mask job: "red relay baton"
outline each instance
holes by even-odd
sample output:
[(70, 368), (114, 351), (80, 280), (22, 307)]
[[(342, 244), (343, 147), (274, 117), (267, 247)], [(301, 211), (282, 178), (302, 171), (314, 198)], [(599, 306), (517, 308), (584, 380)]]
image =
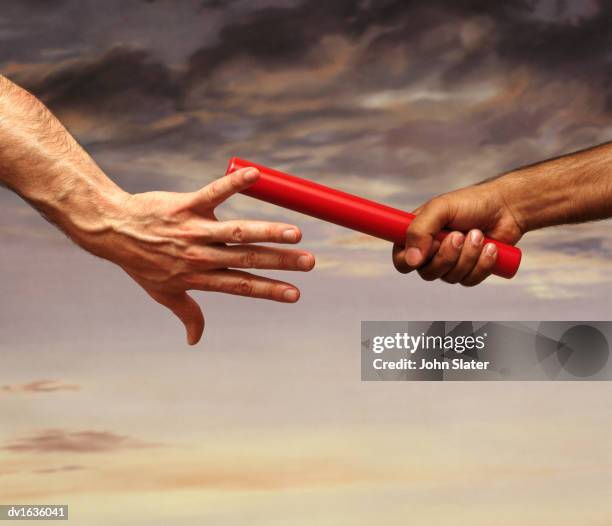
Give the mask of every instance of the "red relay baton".
[[(406, 239), (406, 230), (416, 215), (372, 201), (241, 159), (235, 157), (230, 160), (227, 174), (246, 167), (256, 167), (262, 175), (254, 184), (241, 193), (245, 195), (289, 209), (395, 243), (404, 244)], [(492, 273), (505, 278), (512, 278), (518, 270), (522, 254), (519, 248), (494, 240), (485, 238), (485, 243), (494, 243), (499, 253)], [(441, 241), (448, 235), (450, 231), (442, 231), (436, 238)]]

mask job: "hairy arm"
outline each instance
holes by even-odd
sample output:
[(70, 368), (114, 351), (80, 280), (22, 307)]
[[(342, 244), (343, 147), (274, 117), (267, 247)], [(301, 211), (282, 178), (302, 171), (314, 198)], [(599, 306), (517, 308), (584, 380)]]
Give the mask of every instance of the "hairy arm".
[(522, 168), (500, 177), (496, 182), (500, 191), (521, 228), (525, 232), (549, 226), (605, 219), (612, 216), (612, 142)]
[(118, 210), (127, 196), (114, 182), (109, 179), (55, 117), (32, 95), (0, 75), (0, 182), (24, 198), (77, 242), (88, 242), (84, 238), (110, 229), (111, 212)]
[[(417, 216), (408, 229), (406, 246), (394, 246), (393, 260), (397, 270), (405, 273), (416, 269), (425, 280), (441, 279), (447, 282), (472, 286), (481, 282), (490, 275), (497, 256), (494, 244), (484, 245), (483, 235), (505, 242), (514, 244), (528, 231), (556, 225), (602, 219), (612, 217), (612, 142), (524, 167), (485, 182), (439, 196), (426, 203), (416, 211)], [(456, 230), (440, 244), (433, 239), (442, 228)]]
[(172, 310), (186, 326), (188, 343), (195, 344), (200, 338), (205, 324), (200, 307), (188, 294), (188, 290), (215, 291), (291, 303), (299, 299), (299, 290), (291, 284), (255, 275), (241, 270), (250, 268), (307, 271), (314, 266), (314, 256), (304, 251), (256, 245), (252, 243), (297, 243), (301, 237), (299, 229), (293, 225), (246, 220), (218, 221), (214, 212), (217, 206), (231, 196), (253, 184), (260, 175), (255, 169), (244, 169), (219, 179), (199, 190), (187, 193), (155, 192), (130, 195), (110, 180), (94, 161), (38, 99), (0, 75), (0, 183), (17, 193), (86, 250), (119, 265), (155, 300)]

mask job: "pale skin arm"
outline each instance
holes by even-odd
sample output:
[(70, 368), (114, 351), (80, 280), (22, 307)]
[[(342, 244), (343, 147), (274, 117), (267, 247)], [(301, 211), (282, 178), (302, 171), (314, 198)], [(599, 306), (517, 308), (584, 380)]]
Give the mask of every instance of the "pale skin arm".
[[(441, 279), (449, 283), (460, 283), (466, 286), (479, 284), (490, 275), (497, 256), (495, 245), (483, 243), (483, 235), (514, 245), (526, 232), (550, 226), (603, 219), (612, 217), (612, 142), (522, 168), (485, 182), (436, 197), (416, 210), (417, 217), (408, 228), (406, 246), (396, 245), (393, 250), (393, 263), (402, 274), (416, 269), (424, 280)], [(443, 228), (457, 230), (440, 243), (433, 238)]]
[(82, 248), (120, 266), (155, 300), (170, 309), (185, 324), (188, 344), (198, 343), (204, 328), (204, 317), (199, 306), (186, 291), (191, 290), (213, 291), (291, 303), (299, 300), (299, 290), (291, 284), (258, 276), (238, 269), (270, 269), (307, 271), (313, 268), (315, 261), (311, 253), (301, 250), (259, 246), (251, 243), (297, 243), (301, 238), (300, 229), (290, 224), (240, 220), (218, 221), (214, 213), (215, 207), (234, 194), (254, 183), (260, 175), (254, 168), (244, 169), (219, 179), (197, 191), (186, 193), (152, 192), (132, 195), (124, 191), (108, 177), (45, 106), (32, 95), (0, 75), (0, 183), (17, 193), (61, 229)]

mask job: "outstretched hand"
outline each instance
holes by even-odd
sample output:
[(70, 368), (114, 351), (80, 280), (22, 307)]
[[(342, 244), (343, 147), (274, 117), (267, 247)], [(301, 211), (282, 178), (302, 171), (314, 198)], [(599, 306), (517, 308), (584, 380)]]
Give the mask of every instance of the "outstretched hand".
[(255, 168), (246, 168), (223, 177), (193, 193), (152, 192), (125, 196), (106, 229), (90, 235), (88, 240), (79, 242), (86, 249), (119, 265), (155, 300), (170, 309), (186, 326), (188, 344), (197, 344), (204, 330), (204, 317), (200, 307), (187, 291), (192, 290), (213, 291), (291, 303), (299, 299), (299, 290), (291, 284), (255, 275), (238, 269), (269, 269), (303, 271), (311, 271), (315, 262), (314, 257), (306, 251), (253, 245), (260, 242), (283, 243), (294, 244), (302, 238), (298, 227), (289, 224), (242, 220), (220, 221), (214, 215), (215, 208), (231, 196), (253, 184), (260, 175)]

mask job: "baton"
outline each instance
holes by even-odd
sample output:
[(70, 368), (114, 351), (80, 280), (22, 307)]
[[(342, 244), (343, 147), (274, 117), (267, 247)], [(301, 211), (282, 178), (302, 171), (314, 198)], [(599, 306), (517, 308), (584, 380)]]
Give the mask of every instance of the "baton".
[[(241, 159), (234, 157), (229, 162), (227, 175), (241, 168), (252, 167), (258, 169), (261, 175), (255, 183), (241, 193), (248, 196), (376, 237), (395, 243), (404, 244), (406, 240), (406, 231), (416, 215), (329, 187)], [(497, 248), (498, 254), (492, 273), (505, 278), (512, 278), (518, 270), (522, 254), (519, 248), (486, 237), (483, 243), (493, 243)], [(441, 242), (451, 231), (444, 230), (435, 237)]]

